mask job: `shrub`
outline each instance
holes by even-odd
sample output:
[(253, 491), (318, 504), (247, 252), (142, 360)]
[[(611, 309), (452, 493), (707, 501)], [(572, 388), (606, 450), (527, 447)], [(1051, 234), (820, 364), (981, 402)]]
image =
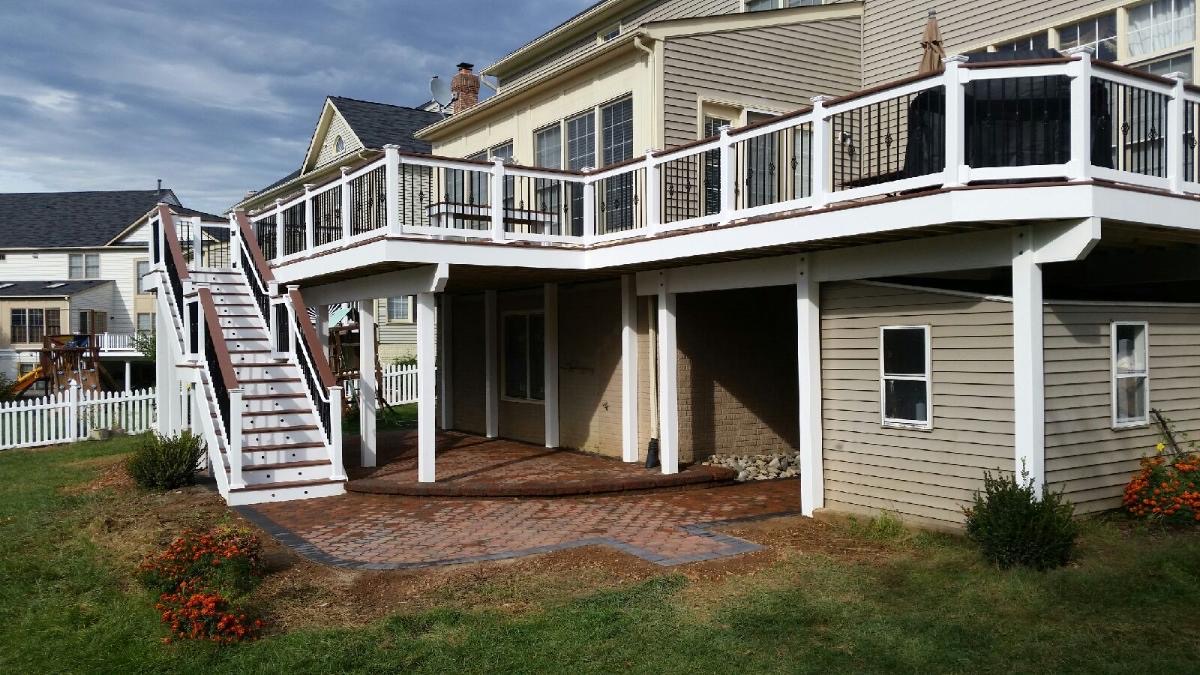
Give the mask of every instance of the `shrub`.
[(133, 455), (127, 462), (127, 471), (136, 483), (146, 489), (169, 490), (194, 484), (197, 467), (206, 450), (205, 444), (200, 436), (195, 435), (188, 431), (184, 431), (175, 437), (148, 436), (136, 449)]
[(175, 593), (163, 593), (155, 606), (161, 613), (162, 621), (169, 625), (175, 638), (211, 641), (224, 644), (257, 638), (263, 627), (263, 621), (258, 618), (253, 618), (245, 611), (232, 608), (229, 601), (219, 593), (205, 590), (185, 581)]
[[(1124, 495), (1124, 506), (1132, 516), (1169, 524), (1200, 523), (1200, 453), (1191, 453), (1165, 454), (1144, 458), (1141, 462), (1141, 469), (1126, 487)], [(1161, 443), (1159, 453), (1164, 450)]]
[(147, 588), (164, 593), (176, 593), (185, 583), (236, 596), (251, 591), (263, 573), (262, 546), (257, 536), (243, 528), (219, 527), (208, 532), (198, 533), (190, 530), (177, 537), (163, 552), (146, 557), (138, 567), (138, 578)]
[(1070, 561), (1074, 554), (1079, 529), (1074, 520), (1074, 507), (1060, 494), (1044, 489), (1039, 500), (1032, 481), (1024, 471), (1020, 481), (1012, 474), (995, 476), (985, 472), (983, 493), (975, 493), (974, 505), (966, 510), (966, 528), (968, 537), (980, 546), (985, 558), (1003, 568), (1026, 566), (1041, 570), (1059, 567)]

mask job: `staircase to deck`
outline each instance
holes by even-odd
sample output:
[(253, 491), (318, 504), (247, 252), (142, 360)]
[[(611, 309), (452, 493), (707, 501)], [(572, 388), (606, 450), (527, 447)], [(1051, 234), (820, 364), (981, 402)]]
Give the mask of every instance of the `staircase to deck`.
[[(156, 224), (162, 260), (158, 298), (159, 310), (172, 317), (176, 335), (159, 346), (159, 374), (171, 373), (181, 382), (192, 383), (193, 431), (203, 435), (208, 447), (209, 467), (225, 500), (232, 505), (307, 499), (343, 494), (346, 478), (341, 459), (341, 390), (335, 385), (298, 290), (280, 294), (253, 240), (244, 240), (237, 220), (230, 224), (229, 254), (216, 256), (203, 249), (212, 242), (198, 240), (188, 256), (182, 255), (191, 241), (179, 242), (173, 217), (162, 208)], [(228, 260), (228, 265), (211, 266), (213, 259)], [(207, 262), (210, 266), (196, 266), (192, 261)]]

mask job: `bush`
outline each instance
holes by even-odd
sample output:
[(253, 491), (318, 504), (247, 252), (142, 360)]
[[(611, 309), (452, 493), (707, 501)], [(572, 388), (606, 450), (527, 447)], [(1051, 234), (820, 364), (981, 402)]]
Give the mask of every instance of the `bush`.
[(1041, 499), (1037, 498), (1032, 480), (1023, 472), (1021, 482), (1012, 474), (995, 476), (985, 472), (983, 493), (976, 493), (973, 506), (965, 510), (967, 536), (980, 547), (985, 558), (1003, 568), (1022, 566), (1043, 570), (1062, 566), (1071, 560), (1075, 552), (1078, 528), (1074, 520), (1074, 507), (1060, 494), (1043, 489)]
[(149, 436), (136, 448), (133, 456), (128, 460), (126, 467), (129, 474), (138, 485), (146, 489), (169, 490), (194, 484), (197, 467), (206, 450), (206, 446), (201, 437), (184, 430), (182, 433), (175, 437)]
[[(163, 593), (155, 606), (161, 613), (162, 621), (169, 625), (175, 638), (211, 641), (222, 644), (255, 639), (259, 636), (263, 627), (263, 620), (251, 616), (246, 611), (233, 608), (228, 600), (220, 594), (204, 590), (185, 582), (176, 593)], [(165, 643), (170, 642), (172, 638), (163, 638)]]
[(1160, 443), (1158, 456), (1144, 458), (1141, 462), (1141, 469), (1126, 487), (1124, 495), (1124, 507), (1134, 517), (1170, 524), (1200, 523), (1200, 452), (1163, 454), (1163, 447)]

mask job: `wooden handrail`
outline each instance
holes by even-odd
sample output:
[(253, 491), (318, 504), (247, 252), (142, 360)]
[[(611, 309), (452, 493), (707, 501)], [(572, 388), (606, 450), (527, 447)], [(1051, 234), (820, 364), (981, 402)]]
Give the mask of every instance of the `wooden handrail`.
[[(215, 358), (220, 369), (227, 391), (235, 388), (239, 385), (229, 352), (224, 339), (212, 339), (215, 354), (209, 355), (209, 358)], [(216, 311), (211, 291), (207, 288), (199, 288), (198, 294), (201, 310), (204, 314), (207, 329), (218, 332), (218, 335), (221, 330), (220, 318)], [(198, 340), (204, 340), (204, 335), (198, 335)]]
[(165, 242), (170, 255), (174, 258), (178, 276), (182, 280), (188, 279), (189, 275), (186, 262), (179, 244), (178, 235), (173, 222), (173, 215), (166, 204), (159, 204), (157, 208)]
[(241, 235), (241, 239), (246, 247), (257, 270), (264, 283), (268, 283), (274, 280), (273, 274), (263, 255), (255, 234), (245, 211), (239, 210), (234, 213)]
[(336, 381), (320, 343), (314, 327), (308, 319), (307, 309), (299, 289), (289, 289), (289, 296), (304, 340), (308, 347), (321, 384), (327, 389), (336, 385)]

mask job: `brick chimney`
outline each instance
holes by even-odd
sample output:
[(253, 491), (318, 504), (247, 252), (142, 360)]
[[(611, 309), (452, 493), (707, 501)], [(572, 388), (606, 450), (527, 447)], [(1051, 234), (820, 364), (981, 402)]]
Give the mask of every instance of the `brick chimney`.
[(457, 66), (459, 70), (451, 82), (451, 91), (455, 98), (452, 110), (456, 114), (463, 112), (476, 105), (479, 101), (480, 79), (473, 71), (473, 64), (467, 63), (461, 63)]

